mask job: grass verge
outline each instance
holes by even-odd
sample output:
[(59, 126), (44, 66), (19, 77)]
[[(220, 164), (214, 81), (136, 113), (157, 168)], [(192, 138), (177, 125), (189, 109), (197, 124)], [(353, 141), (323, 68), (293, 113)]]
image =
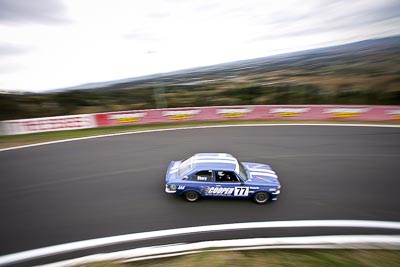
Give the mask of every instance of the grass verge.
[(250, 120), (232, 120), (228, 121), (219, 121), (197, 122), (184, 122), (137, 125), (116, 126), (112, 127), (94, 128), (78, 130), (59, 131), (17, 135), (6, 135), (0, 136), (0, 148), (5, 148), (31, 144), (53, 141), (84, 137), (108, 134), (130, 132), (148, 130), (174, 128), (179, 128), (199, 126), (231, 125), (250, 124), (280, 124), (285, 123), (285, 124), (308, 123), (332, 123), (347, 124), (351, 123), (362, 124), (375, 124), (398, 125), (400, 124), (400, 122), (378, 122), (343, 121), (280, 121)]
[(308, 250), (294, 249), (292, 250), (264, 250), (221, 252), (207, 252), (196, 254), (166, 258), (125, 263), (102, 262), (98, 263), (83, 265), (89, 267), (117, 266), (134, 267), (190, 267), (205, 266), (209, 267), (232, 266), (241, 266), (257, 267), (261, 266), (270, 267), (318, 267), (322, 266), (327, 267), (334, 267), (338, 266), (345, 267), (370, 267), (374, 266), (385, 267), (391, 267), (400, 266), (400, 251), (392, 250)]

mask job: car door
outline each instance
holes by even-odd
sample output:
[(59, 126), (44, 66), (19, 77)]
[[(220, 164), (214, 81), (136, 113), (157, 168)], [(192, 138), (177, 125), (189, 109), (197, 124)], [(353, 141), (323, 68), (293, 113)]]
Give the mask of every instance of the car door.
[(248, 197), (249, 193), (249, 187), (243, 186), (241, 181), (234, 172), (230, 171), (217, 170), (214, 174), (215, 180), (215, 189), (211, 190), (214, 195), (226, 197)]
[(188, 179), (191, 187), (186, 189), (190, 189), (198, 191), (202, 196), (208, 196), (209, 194), (208, 195), (209, 188), (215, 185), (214, 180), (214, 174), (212, 170), (200, 170), (202, 171), (197, 171), (190, 175), (189, 175)]

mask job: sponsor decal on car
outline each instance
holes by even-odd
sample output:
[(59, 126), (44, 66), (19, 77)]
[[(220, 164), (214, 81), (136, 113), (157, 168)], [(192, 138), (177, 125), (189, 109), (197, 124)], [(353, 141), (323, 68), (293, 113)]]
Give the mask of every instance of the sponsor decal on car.
[(145, 112), (142, 112), (138, 113), (128, 113), (116, 114), (112, 114), (108, 116), (109, 119), (119, 123), (130, 123), (137, 122), (141, 120), (141, 118), (145, 117), (148, 114)]
[(280, 117), (294, 117), (298, 116), (303, 113), (307, 112), (311, 109), (309, 108), (272, 108), (268, 111), (271, 113), (275, 114), (275, 116)]
[(400, 110), (388, 110), (384, 112), (388, 115), (390, 115), (394, 118), (392, 119), (400, 120)]
[(234, 188), (222, 187), (210, 187), (206, 189), (206, 194), (213, 195), (232, 195)]
[(183, 185), (179, 185), (177, 189), (180, 190), (184, 190), (185, 188), (185, 186)]
[(225, 118), (238, 118), (246, 116), (249, 113), (253, 111), (252, 109), (248, 108), (228, 108), (224, 109), (217, 109), (215, 113)]
[(332, 118), (350, 118), (359, 116), (364, 113), (368, 112), (371, 109), (369, 108), (327, 108), (329, 109), (324, 109), (323, 113), (328, 114)]
[(197, 176), (197, 180), (200, 181), (207, 181), (208, 178), (204, 176)]
[(208, 195), (214, 195), (219, 196), (217, 195), (226, 196), (230, 195), (239, 196), (248, 196), (249, 192), (249, 187), (208, 187), (207, 189), (206, 187), (205, 193)]
[(248, 196), (249, 192), (249, 187), (235, 187), (234, 194), (234, 196)]
[(169, 119), (174, 120), (183, 120), (193, 118), (193, 116), (198, 114), (202, 111), (200, 110), (171, 110), (173, 111), (167, 110), (169, 111), (164, 111), (162, 112), (162, 116), (167, 116)]

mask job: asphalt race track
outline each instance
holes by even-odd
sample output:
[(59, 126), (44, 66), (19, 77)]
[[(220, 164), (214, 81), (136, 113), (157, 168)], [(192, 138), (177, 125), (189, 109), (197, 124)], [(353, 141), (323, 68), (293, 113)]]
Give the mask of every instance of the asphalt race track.
[[(192, 129), (116, 136), (47, 145), (0, 152), (0, 255), (69, 242), (115, 235), (173, 228), (227, 223), (286, 220), (307, 220), (350, 219), (400, 221), (400, 128), (313, 126), (268, 126), (264, 127), (235, 127)], [(202, 200), (196, 203), (188, 203), (181, 198), (164, 192), (164, 181), (165, 171), (169, 162), (190, 156), (197, 152), (224, 152), (231, 153), (243, 161), (269, 163), (279, 174), (282, 186), (280, 200), (266, 205), (258, 205), (248, 200)], [(308, 233), (288, 229), (279, 231), (270, 231), (263, 234), (286, 236)], [(258, 237), (257, 231), (247, 231), (242, 236)], [(335, 232), (357, 232), (350, 229)], [(214, 238), (225, 238), (220, 234)]]

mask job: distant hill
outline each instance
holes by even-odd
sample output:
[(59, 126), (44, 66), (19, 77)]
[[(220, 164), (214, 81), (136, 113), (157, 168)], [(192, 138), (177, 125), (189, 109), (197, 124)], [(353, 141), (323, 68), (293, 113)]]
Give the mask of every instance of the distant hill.
[(196, 82), (193, 80), (207, 80), (207, 76), (215, 77), (216, 72), (237, 72), (240, 70), (248, 69), (247, 73), (262, 66), (268, 66), (272, 68), (275, 66), (285, 64), (291, 64), (295, 61), (310, 59), (317, 60), (326, 60), (337, 57), (350, 56), (355, 52), (369, 53), (376, 52), (392, 47), (397, 47), (400, 43), (400, 36), (366, 40), (342, 45), (314, 49), (283, 54), (265, 57), (225, 63), (221, 64), (182, 70), (166, 73), (149, 75), (102, 82), (97, 82), (59, 89), (53, 90), (50, 92), (58, 92), (85, 89), (98, 89), (127, 87), (131, 84), (135, 86), (141, 83), (145, 84), (148, 82), (156, 83), (160, 82), (191, 83)]
[(227, 63), (172, 72), (99, 83), (94, 83), (38, 94), (29, 93), (19, 94), (8, 93), (0, 94), (0, 120), (33, 117), (103, 112), (168, 107), (182, 107), (222, 105), (289, 104), (339, 104), (400, 105), (400, 36), (369, 40), (338, 46), (329, 47)]

